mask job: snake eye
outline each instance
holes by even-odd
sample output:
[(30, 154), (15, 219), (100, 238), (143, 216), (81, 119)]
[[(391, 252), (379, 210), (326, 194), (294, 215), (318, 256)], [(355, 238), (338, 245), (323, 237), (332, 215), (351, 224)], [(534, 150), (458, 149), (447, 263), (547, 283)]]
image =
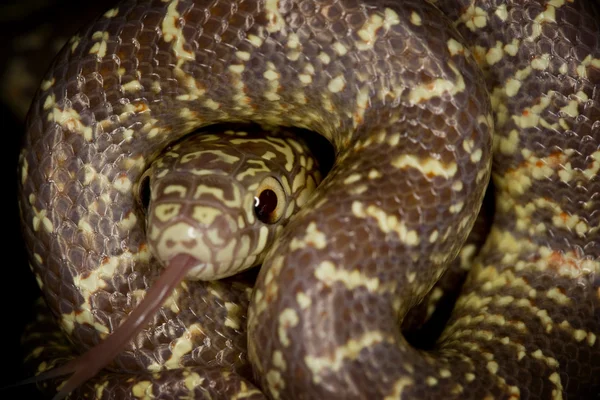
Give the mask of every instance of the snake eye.
[(150, 187), (150, 177), (147, 175), (142, 178), (139, 187), (139, 191), (138, 195), (139, 201), (145, 212), (148, 208), (151, 196)]
[(262, 181), (254, 197), (254, 210), (258, 219), (264, 223), (272, 224), (278, 221), (281, 217), (283, 213), (286, 199), (285, 192), (280, 182), (272, 177), (268, 177)]

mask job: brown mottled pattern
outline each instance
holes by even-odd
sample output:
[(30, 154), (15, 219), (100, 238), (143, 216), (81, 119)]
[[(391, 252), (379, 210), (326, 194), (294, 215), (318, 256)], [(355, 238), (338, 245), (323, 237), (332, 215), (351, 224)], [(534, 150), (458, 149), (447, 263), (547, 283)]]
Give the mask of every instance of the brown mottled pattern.
[[(597, 4), (586, 0), (504, 1), (385, 1), (333, 0), (195, 1), (125, 1), (79, 35), (57, 58), (32, 107), (20, 164), (21, 210), (32, 263), (50, 306), (78, 347), (97, 343), (99, 330), (111, 329), (131, 308), (126, 291), (144, 287), (156, 272), (146, 266), (141, 229), (124, 229), (136, 211), (131, 188), (162, 147), (201, 126), (230, 121), (301, 127), (318, 132), (332, 142), (337, 158), (332, 170), (314, 196), (287, 227), (265, 261), (249, 304), (248, 348), (256, 382), (270, 398), (351, 398), (586, 399), (600, 392), (600, 266), (598, 259), (598, 83), (600, 66)], [(404, 315), (426, 295), (459, 251), (474, 222), (490, 173), (492, 150), (496, 208), (491, 231), (474, 264), (447, 328), (431, 352), (410, 347), (399, 331)], [(104, 285), (88, 300), (76, 288), (81, 279), (105, 271)], [(115, 364), (135, 369), (148, 363), (130, 352), (119, 357)], [(175, 336), (146, 335), (144, 339), (174, 340), (188, 321), (184, 311), (177, 314)], [(156, 322), (173, 316), (163, 309)], [(203, 301), (190, 292), (190, 304)]]
[[(428, 355), (414, 350), (401, 338), (397, 323), (411, 304), (428, 290), (439, 268), (426, 257), (431, 251), (416, 253), (412, 248), (401, 257), (384, 258), (381, 254), (398, 254), (397, 243), (376, 226), (355, 230), (354, 239), (366, 243), (363, 257), (349, 257), (339, 248), (348, 242), (336, 213), (323, 212), (320, 223), (329, 239), (326, 248), (287, 253), (278, 274), (294, 292), (269, 289), (281, 284), (277, 277), (267, 280), (269, 265), (265, 265), (255, 292), (250, 320), (251, 358), (257, 375), (273, 397), (287, 398), (304, 397), (329, 398), (367, 397), (378, 398), (515, 398), (572, 399), (590, 398), (599, 392), (600, 344), (596, 337), (600, 333), (598, 264), (596, 251), (597, 197), (594, 168), (596, 164), (598, 104), (597, 94), (598, 20), (593, 4), (553, 2), (508, 3), (480, 2), (457, 7), (457, 2), (436, 2), (455, 21), (467, 39), (486, 76), (496, 114), (495, 163), (494, 172), (497, 208), (491, 233), (474, 266), (449, 325), (433, 350)], [(398, 278), (395, 290), (386, 296), (364, 286), (350, 289), (346, 282), (320, 279), (318, 269), (320, 260), (331, 260), (339, 274), (356, 271), (383, 282)], [(316, 260), (310, 268), (294, 269), (301, 258)], [(362, 204), (385, 204), (385, 198), (362, 199)], [(539, 198), (557, 204), (562, 213), (542, 202), (532, 203)], [(527, 109), (548, 99), (550, 106)], [(571, 223), (571, 218), (580, 218), (564, 229), (555, 225)], [(405, 278), (410, 272), (418, 275), (412, 282)], [(261, 292), (276, 293), (264, 301)], [(310, 300), (296, 301), (299, 292)], [(574, 112), (564, 106), (574, 100)], [(499, 46), (501, 58), (490, 49)], [(508, 45), (516, 38), (515, 53)], [(441, 226), (450, 226), (437, 214)], [(559, 53), (567, 43), (572, 50)]]
[(474, 261), (490, 230), (494, 208), (493, 201), (493, 186), (489, 185), (480, 212), (468, 237), (459, 254), (449, 266), (434, 286), (418, 305), (412, 308), (403, 319), (401, 327), (402, 333), (409, 343), (417, 348), (429, 350), (433, 348), (448, 320)]
[[(121, 371), (106, 371), (91, 379), (71, 393), (70, 398), (78, 399), (82, 398), (102, 400), (153, 398), (184, 398), (191, 396), (198, 399), (216, 399), (220, 398), (257, 400), (266, 398), (245, 376), (249, 376), (248, 372), (234, 373), (228, 369), (217, 366), (197, 365), (177, 369), (163, 370), (155, 373), (145, 372), (130, 373)], [(23, 334), (23, 345), (31, 351), (25, 360), (26, 367), (34, 371), (63, 364), (75, 357), (76, 353), (45, 305), (41, 298), (36, 305), (36, 320), (29, 325)], [(50, 397), (56, 393), (56, 389), (65, 378), (56, 378), (38, 384), (43, 394)], [(226, 283), (235, 285), (244, 282), (244, 278), (238, 278)], [(252, 282), (249, 276), (245, 276), (245, 285)], [(210, 294), (205, 299), (211, 299)]]

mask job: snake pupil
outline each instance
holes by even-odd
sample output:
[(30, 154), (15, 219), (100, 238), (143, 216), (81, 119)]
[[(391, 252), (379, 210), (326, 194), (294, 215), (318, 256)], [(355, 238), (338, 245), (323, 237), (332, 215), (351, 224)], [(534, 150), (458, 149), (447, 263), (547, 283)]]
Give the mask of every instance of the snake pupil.
[(142, 181), (140, 185), (139, 193), (140, 203), (141, 203), (144, 210), (148, 210), (151, 195), (150, 188), (150, 177), (146, 176)]
[(272, 222), (272, 213), (277, 207), (278, 202), (277, 195), (273, 190), (269, 189), (264, 189), (260, 194), (256, 200), (255, 205), (255, 211), (258, 218), (263, 222), (268, 223)]

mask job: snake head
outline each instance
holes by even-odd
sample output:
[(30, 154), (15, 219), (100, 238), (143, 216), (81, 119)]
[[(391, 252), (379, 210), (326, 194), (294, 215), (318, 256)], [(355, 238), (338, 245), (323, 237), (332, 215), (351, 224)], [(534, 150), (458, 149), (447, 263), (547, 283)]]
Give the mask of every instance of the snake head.
[(318, 166), (305, 144), (284, 132), (268, 136), (262, 131), (232, 131), (222, 135), (211, 133), (192, 136), (171, 146), (154, 161), (142, 177), (140, 187), (140, 202), (146, 210), (146, 236), (152, 252), (164, 265), (168, 265), (173, 257), (184, 254), (196, 259), (197, 264), (187, 275), (186, 279), (211, 280), (224, 278), (261, 263), (268, 248), (289, 219), (307, 200), (320, 181)]

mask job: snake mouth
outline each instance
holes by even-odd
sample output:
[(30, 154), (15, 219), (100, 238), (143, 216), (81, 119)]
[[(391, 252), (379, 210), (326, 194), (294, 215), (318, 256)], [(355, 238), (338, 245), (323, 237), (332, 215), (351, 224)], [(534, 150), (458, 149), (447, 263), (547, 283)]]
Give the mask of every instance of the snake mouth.
[(186, 277), (186, 279), (207, 281), (225, 278), (257, 265), (262, 262), (264, 250), (275, 234), (275, 229), (270, 226), (263, 225), (256, 229), (239, 229), (231, 224), (215, 224), (211, 226), (201, 226), (201, 229), (185, 220), (180, 220), (162, 229), (152, 230), (148, 237), (151, 250), (154, 255), (164, 266), (168, 267), (170, 260), (179, 255), (188, 255), (196, 260), (194, 267)]
[[(208, 262), (204, 262), (187, 253), (181, 253), (174, 255), (172, 259), (179, 257), (188, 257), (193, 260), (195, 260), (184, 278), (189, 280), (212, 281), (227, 278), (241, 272), (258, 264), (257, 257), (253, 256), (250, 256), (238, 259), (225, 260), (217, 263)], [(171, 268), (171, 261), (169, 260), (166, 264), (167, 268)]]

